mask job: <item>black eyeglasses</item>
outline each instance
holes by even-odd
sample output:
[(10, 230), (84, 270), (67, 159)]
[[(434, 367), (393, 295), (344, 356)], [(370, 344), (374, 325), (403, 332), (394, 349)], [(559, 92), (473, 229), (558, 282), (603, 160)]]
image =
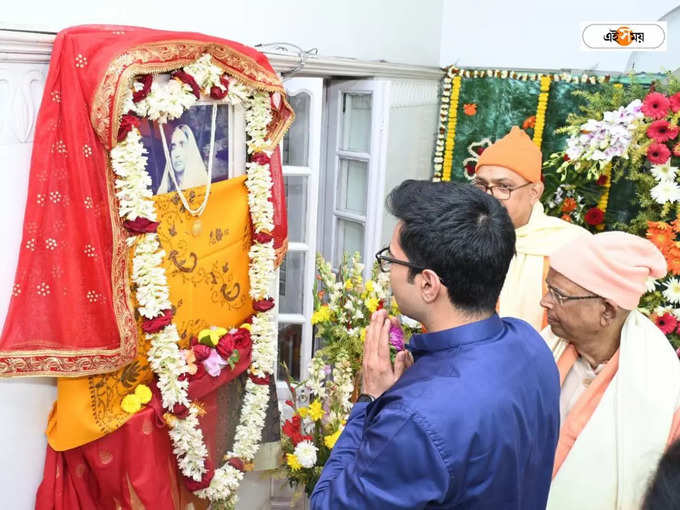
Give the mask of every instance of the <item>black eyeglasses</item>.
[(526, 187), (532, 184), (532, 182), (525, 183), (525, 184), (513, 187), (509, 187), (504, 185), (489, 185), (481, 181), (474, 180), (476, 181), (472, 181), (472, 185), (485, 192), (485, 193), (489, 193), (495, 198), (499, 200), (507, 200), (511, 197), (511, 193), (516, 190)]
[(557, 289), (552, 286), (546, 282), (546, 285), (551, 298), (561, 306), (565, 304), (566, 302), (574, 300), (580, 300), (600, 298), (602, 297), (598, 295), (576, 296), (569, 296), (562, 293)]
[[(394, 258), (385, 254), (389, 252), (389, 247), (385, 247), (376, 253), (375, 257), (382, 272), (389, 272), (391, 268), (391, 264), (399, 264), (410, 268), (418, 272), (421, 272), (428, 268), (416, 265), (409, 262)], [(445, 280), (438, 275), (437, 275), (442, 285), (446, 286)]]

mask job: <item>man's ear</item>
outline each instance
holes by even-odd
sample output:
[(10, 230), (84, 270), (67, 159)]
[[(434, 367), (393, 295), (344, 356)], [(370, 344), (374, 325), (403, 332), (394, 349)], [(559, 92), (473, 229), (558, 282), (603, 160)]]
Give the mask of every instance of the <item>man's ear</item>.
[(435, 272), (429, 269), (424, 269), (419, 275), (419, 285), (422, 298), (424, 302), (431, 303), (436, 300), (440, 292), (444, 291), (444, 290), (439, 277)]
[(539, 181), (532, 184), (530, 188), (531, 192), (530, 198), (532, 205), (539, 201), (542, 195), (544, 190), (544, 186), (543, 182)]
[(607, 326), (613, 322), (617, 317), (619, 313), (619, 308), (617, 304), (610, 299), (602, 298), (603, 308), (601, 314), (601, 326)]

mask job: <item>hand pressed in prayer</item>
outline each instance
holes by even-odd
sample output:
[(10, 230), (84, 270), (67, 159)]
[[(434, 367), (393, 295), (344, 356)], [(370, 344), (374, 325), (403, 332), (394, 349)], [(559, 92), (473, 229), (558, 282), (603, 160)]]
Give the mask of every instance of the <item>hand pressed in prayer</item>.
[(392, 323), (385, 310), (380, 310), (373, 313), (370, 324), (367, 328), (364, 349), (362, 372), (362, 392), (377, 398), (394, 384), (413, 363), (413, 359), (410, 353), (405, 350), (398, 352), (393, 365), (390, 359), (389, 334)]

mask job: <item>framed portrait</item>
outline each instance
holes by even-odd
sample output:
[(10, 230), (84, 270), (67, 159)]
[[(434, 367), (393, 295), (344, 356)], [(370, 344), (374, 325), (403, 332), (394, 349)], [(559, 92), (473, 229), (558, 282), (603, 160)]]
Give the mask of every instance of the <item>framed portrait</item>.
[[(147, 171), (151, 177), (153, 194), (160, 194), (176, 191), (177, 187), (181, 190), (206, 185), (210, 174), (212, 184), (244, 173), (246, 156), (245, 135), (245, 119), (243, 108), (239, 106), (231, 106), (222, 101), (203, 100), (185, 111), (182, 116), (164, 124), (159, 124), (148, 119), (143, 119), (140, 129), (144, 145), (148, 152)], [(217, 109), (211, 166), (211, 120), (213, 107)], [(167, 158), (160, 129), (164, 129), (168, 158)]]

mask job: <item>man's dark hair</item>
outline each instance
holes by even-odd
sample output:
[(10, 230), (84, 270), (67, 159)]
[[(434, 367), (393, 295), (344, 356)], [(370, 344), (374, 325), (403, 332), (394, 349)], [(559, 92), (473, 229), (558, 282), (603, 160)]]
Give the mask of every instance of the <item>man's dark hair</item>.
[[(470, 185), (450, 182), (436, 182), (416, 180), (406, 180), (391, 191), (386, 202), (387, 209), (403, 223), (399, 236), (400, 245), (411, 263), (435, 271), (445, 282), (451, 302), (462, 311), (473, 313), (494, 311), (511, 260), (515, 251), (515, 234), (513, 225), (504, 207), (493, 197)], [(410, 270), (409, 277), (411, 282), (418, 271)]]
[(676, 509), (680, 508), (680, 439), (671, 445), (661, 458), (655, 475), (647, 491), (642, 508), (643, 510)]

